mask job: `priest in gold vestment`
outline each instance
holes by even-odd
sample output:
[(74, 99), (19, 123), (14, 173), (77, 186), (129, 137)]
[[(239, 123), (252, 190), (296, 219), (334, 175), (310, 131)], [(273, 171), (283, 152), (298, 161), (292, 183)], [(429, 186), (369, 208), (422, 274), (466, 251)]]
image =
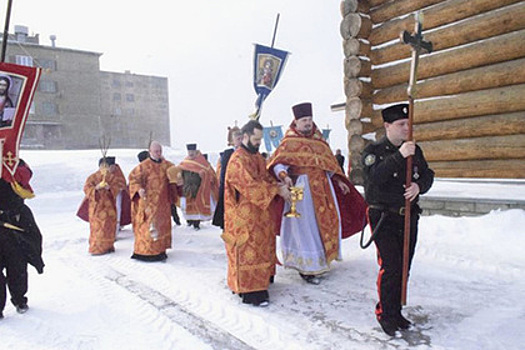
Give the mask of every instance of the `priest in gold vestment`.
[(180, 202), (180, 206), (188, 225), (192, 225), (194, 229), (199, 230), (201, 221), (210, 221), (213, 217), (218, 199), (219, 190), (219, 186), (215, 172), (210, 164), (197, 148), (197, 144), (187, 144), (188, 155), (178, 166), (182, 171), (183, 184), (182, 187), (182, 196)]
[(229, 161), (225, 176), (224, 197), (224, 231), (221, 237), (225, 242), (228, 260), (227, 282), (230, 289), (242, 298), (243, 303), (266, 307), (269, 303), (268, 287), (275, 274), (276, 257), (275, 252), (275, 235), (278, 227), (272, 217), (271, 206), (275, 204), (274, 200), (278, 195), (289, 200), (290, 194), (286, 186), (281, 186), (267, 173), (265, 160), (258, 151), (261, 141), (263, 128), (260, 123), (252, 120), (242, 127), (243, 140), (240, 148), (233, 153)]
[(149, 150), (149, 157), (143, 161), (132, 170), (129, 176), (129, 189), (131, 201), (132, 223), (135, 238), (133, 258), (144, 261), (162, 261), (167, 258), (166, 250), (171, 248), (171, 205), (173, 201), (172, 194), (169, 189), (169, 183), (167, 171), (174, 164), (162, 158), (162, 146), (156, 141), (152, 141)]
[(119, 193), (126, 189), (126, 185), (125, 178), (119, 176), (115, 170), (115, 161), (114, 157), (105, 157), (99, 160), (99, 170), (88, 177), (84, 186), (84, 192), (89, 203), (88, 211), (89, 211), (90, 234), (89, 241), (89, 254), (98, 255), (114, 252), (114, 244), (116, 232), (117, 218), (116, 198)]
[[(285, 267), (296, 269), (307, 283), (319, 284), (321, 275), (329, 270), (332, 261), (341, 259), (341, 240), (358, 232), (364, 227), (366, 206), (363, 198), (346, 177), (327, 143), (313, 121), (312, 104), (307, 102), (293, 106), (294, 119), (277, 149), (269, 160), (268, 167), (271, 174), (288, 185), (303, 188), (305, 198), (297, 203), (297, 210), (302, 216), (297, 218), (282, 217), (280, 240), (283, 256), (283, 263)], [(285, 203), (284, 212), (289, 211), (290, 205)]]

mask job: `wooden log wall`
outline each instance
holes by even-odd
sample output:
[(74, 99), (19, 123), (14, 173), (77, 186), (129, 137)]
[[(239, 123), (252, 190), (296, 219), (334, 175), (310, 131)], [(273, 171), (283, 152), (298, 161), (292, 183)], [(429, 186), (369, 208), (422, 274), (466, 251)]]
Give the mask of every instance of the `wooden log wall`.
[(371, 101), (373, 89), (370, 79), (372, 67), (369, 57), (370, 53), (370, 45), (367, 39), (372, 29), (372, 24), (369, 14), (370, 9), (368, 1), (346, 0), (341, 2), (341, 14), (343, 18), (340, 27), (340, 31), (343, 38), (344, 66), (344, 92), (346, 97), (345, 118), (345, 125), (348, 135), (348, 155), (349, 165), (348, 174), (350, 179), (356, 184), (363, 184), (363, 167), (360, 160), (360, 156), (366, 144), (362, 134), (368, 129), (361, 119), (366, 118), (371, 118), (373, 110)]
[(420, 56), (414, 114), (414, 137), (423, 150), (438, 177), (509, 178), (525, 178), (525, 0), (344, 0), (341, 4), (342, 21), (341, 28), (345, 66), (344, 88), (346, 97), (345, 124), (348, 131), (348, 144), (350, 164), (350, 179), (357, 184), (362, 184), (362, 166), (360, 162), (360, 153), (370, 138), (385, 135), (380, 110), (390, 104), (406, 102), (410, 65), (410, 46), (400, 43), (399, 36), (403, 30), (413, 31), (416, 11), (421, 11), (424, 16), (423, 26), (425, 39), (433, 42), (434, 52)]

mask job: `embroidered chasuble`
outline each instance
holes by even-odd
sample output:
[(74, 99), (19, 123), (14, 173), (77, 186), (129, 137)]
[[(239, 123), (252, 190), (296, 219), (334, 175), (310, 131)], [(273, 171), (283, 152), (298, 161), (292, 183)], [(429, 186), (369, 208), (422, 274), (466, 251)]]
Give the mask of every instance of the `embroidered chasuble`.
[[(216, 173), (208, 162), (199, 151), (197, 157), (193, 159), (187, 157), (179, 164), (179, 168), (186, 172), (191, 172), (191, 175), (200, 177), (200, 184), (194, 187), (195, 193), (183, 192), (181, 200), (181, 209), (186, 220), (211, 220), (213, 215), (218, 198), (218, 194), (219, 188)], [(189, 187), (187, 183), (185, 183), (185, 187)]]
[[(283, 264), (305, 274), (318, 274), (329, 270), (331, 261), (341, 258), (340, 242), (342, 238), (346, 238), (361, 230), (365, 223), (365, 203), (363, 198), (344, 175), (337, 161), (330, 148), (315, 125), (310, 136), (305, 136), (295, 130), (293, 122), (278, 147), (270, 159), (268, 165), (268, 169), (273, 176), (278, 176), (280, 171), (285, 170), (292, 179), (295, 185), (304, 188), (304, 200), (297, 202), (297, 210), (302, 216), (298, 218), (283, 218), (283, 213), (289, 211), (290, 203), (285, 203), (283, 211), (280, 216), (282, 218), (280, 234), (283, 251)], [(336, 180), (343, 182), (349, 187), (350, 192), (344, 196)]]
[[(148, 158), (135, 167), (129, 175), (129, 189), (131, 201), (132, 224), (135, 237), (134, 250), (135, 254), (147, 256), (154, 256), (165, 253), (166, 249), (171, 248), (171, 199), (167, 171), (173, 164), (165, 159), (158, 163)], [(141, 198), (138, 193), (140, 188), (144, 188), (146, 192), (145, 198)]]
[[(96, 255), (103, 254), (114, 251), (114, 245), (116, 230), (117, 219), (116, 202), (116, 197), (118, 193), (126, 188), (126, 184), (125, 179), (109, 172), (104, 176), (100, 170), (88, 176), (84, 186), (84, 192), (89, 203), (88, 207), (90, 228), (89, 247), (89, 253)], [(109, 184), (109, 189), (102, 189), (96, 190), (95, 187), (104, 179)]]
[(267, 290), (271, 276), (275, 275), (275, 265), (276, 261), (275, 248), (275, 242), (277, 227), (272, 217), (271, 207), (275, 204), (274, 199), (278, 192), (278, 187), (276, 182), (268, 173), (265, 168), (265, 160), (259, 153), (253, 154), (241, 147), (233, 153), (229, 161), (225, 176), (224, 203), (225, 208), (224, 221), (224, 232), (221, 237), (225, 242), (228, 260), (227, 284), (234, 293), (244, 293)]

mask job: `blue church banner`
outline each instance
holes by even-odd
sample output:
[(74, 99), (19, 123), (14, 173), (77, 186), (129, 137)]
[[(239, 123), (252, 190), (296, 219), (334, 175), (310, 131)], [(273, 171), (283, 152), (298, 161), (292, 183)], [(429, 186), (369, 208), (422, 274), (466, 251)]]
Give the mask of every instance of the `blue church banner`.
[(269, 127), (264, 127), (263, 130), (263, 134), (265, 145), (267, 152), (271, 152), (272, 148), (272, 147), (277, 148), (280, 142), (283, 137), (282, 128), (281, 126), (273, 126)]
[(329, 142), (328, 139), (329, 141), (329, 136), (331, 129), (323, 129), (322, 131), (322, 135), (325, 141), (328, 142)]
[(288, 52), (257, 44), (255, 45), (254, 62), (254, 88), (258, 96), (255, 104), (256, 110), (252, 117), (253, 119), (258, 120), (261, 114), (262, 105), (267, 96), (270, 94), (278, 82), (287, 59)]

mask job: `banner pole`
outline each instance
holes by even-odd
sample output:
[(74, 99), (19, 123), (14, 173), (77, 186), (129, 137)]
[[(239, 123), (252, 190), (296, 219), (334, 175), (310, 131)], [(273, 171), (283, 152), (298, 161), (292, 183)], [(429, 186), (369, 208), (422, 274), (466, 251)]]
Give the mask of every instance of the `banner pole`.
[(271, 48), (274, 48), (274, 44), (276, 36), (278, 25), (280, 16), (279, 12), (277, 15), (275, 24), (274, 29), (273, 35), (272, 39)]
[(2, 45), (1, 62), (5, 62), (6, 51), (8, 38), (8, 34), (10, 18), (11, 14), (12, 0), (8, 0), (8, 2), (6, 14), (5, 23), (3, 35)]

